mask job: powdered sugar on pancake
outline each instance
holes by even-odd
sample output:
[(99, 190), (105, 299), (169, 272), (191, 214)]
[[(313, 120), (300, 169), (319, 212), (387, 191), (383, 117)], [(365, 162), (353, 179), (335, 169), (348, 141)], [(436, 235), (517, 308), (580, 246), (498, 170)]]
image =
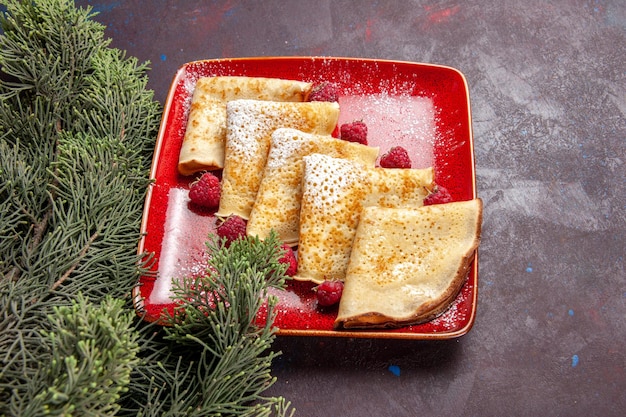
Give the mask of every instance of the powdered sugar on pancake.
[(308, 136), (302, 132), (290, 129), (281, 128), (276, 130), (273, 135), (271, 144), (270, 155), (267, 162), (267, 170), (274, 170), (278, 169), (298, 151), (302, 148), (302, 143), (309, 138)]
[[(345, 196), (346, 190), (362, 179), (362, 174), (360, 174), (360, 167), (356, 162), (340, 159), (332, 158), (319, 154), (313, 154), (304, 158), (306, 164), (305, 175), (307, 183), (311, 185), (306, 190), (307, 197), (314, 207), (320, 207), (337, 208), (338, 199)], [(332, 160), (332, 164), (328, 163)]]
[(231, 100), (227, 105), (227, 129), (222, 187), (222, 195), (217, 216), (224, 217), (234, 214), (245, 219), (249, 218), (263, 175), (269, 151), (271, 135), (277, 128), (290, 127), (312, 133), (330, 134), (335, 127), (339, 116), (339, 107), (337, 103), (321, 102), (280, 102), (249, 100)]
[(273, 130), (274, 125), (284, 111), (280, 105), (272, 102), (264, 102), (253, 100), (234, 100), (227, 104), (228, 125), (227, 142), (228, 152), (239, 153), (246, 160), (253, 160), (261, 152), (267, 153), (269, 146), (268, 142), (259, 140), (268, 130)]

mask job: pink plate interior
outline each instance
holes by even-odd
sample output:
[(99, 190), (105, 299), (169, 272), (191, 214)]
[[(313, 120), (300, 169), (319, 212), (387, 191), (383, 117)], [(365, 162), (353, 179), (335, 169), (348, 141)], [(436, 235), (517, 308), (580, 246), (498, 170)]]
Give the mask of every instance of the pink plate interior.
[[(170, 288), (172, 279), (187, 277), (202, 271), (206, 264), (205, 245), (208, 236), (215, 228), (214, 212), (197, 210), (188, 203), (188, 186), (196, 178), (182, 176), (177, 173), (178, 157), (186, 126), (189, 105), (197, 78), (205, 76), (236, 75), (295, 79), (317, 83), (327, 81), (337, 84), (340, 91), (340, 123), (361, 119), (367, 124), (369, 145), (380, 146), (381, 155), (394, 145), (401, 145), (408, 149), (414, 168), (434, 167), (436, 182), (448, 189), (456, 202), (476, 198), (475, 176), (469, 95), (464, 75), (451, 67), (397, 61), (320, 57), (275, 57), (271, 58), (242, 58), (191, 62), (181, 67), (174, 78), (165, 106), (151, 171), (154, 182), (146, 197), (139, 252), (154, 253), (153, 274), (143, 276), (135, 290), (138, 312), (148, 320), (157, 321), (164, 308), (171, 311)], [(478, 260), (476, 256), (466, 282), (450, 308), (440, 316), (426, 323), (392, 330), (334, 331), (332, 326), (337, 309), (322, 310), (317, 306), (311, 284), (293, 281), (289, 282), (286, 291), (273, 291), (279, 298), (278, 313), (275, 323), (281, 335), (353, 337), (409, 339), (443, 339), (461, 336), (469, 331), (475, 319), (477, 296)], [(262, 311), (258, 319), (264, 320)]]

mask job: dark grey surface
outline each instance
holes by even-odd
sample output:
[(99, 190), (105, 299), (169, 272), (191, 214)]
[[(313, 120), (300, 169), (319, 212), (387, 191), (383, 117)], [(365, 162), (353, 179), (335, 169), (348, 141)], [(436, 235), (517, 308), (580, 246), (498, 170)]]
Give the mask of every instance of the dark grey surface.
[(224, 57), (314, 55), (380, 58), (435, 63), (456, 67), (467, 76), (471, 96), (479, 195), (486, 202), (480, 263), (478, 313), (474, 328), (461, 339), (438, 342), (301, 338), (280, 338), (275, 345), (284, 352), (273, 368), (278, 380), (270, 392), (290, 399), (301, 416), (481, 416), (626, 416), (626, 275), (624, 270), (626, 199), (626, 7), (623, 1), (397, 1), (232, 1), (78, 1), (93, 6), (116, 47), (152, 64), (149, 86), (163, 102), (175, 71), (187, 61)]

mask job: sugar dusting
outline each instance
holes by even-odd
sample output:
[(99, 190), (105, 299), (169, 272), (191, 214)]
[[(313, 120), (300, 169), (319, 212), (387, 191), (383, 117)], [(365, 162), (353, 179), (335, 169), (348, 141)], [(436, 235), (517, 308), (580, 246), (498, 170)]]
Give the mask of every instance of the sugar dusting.
[[(313, 329), (318, 328), (320, 319), (323, 312), (319, 310), (314, 292), (311, 287), (306, 288), (298, 287), (303, 282), (296, 283), (296, 287), (293, 287), (294, 282), (288, 282), (285, 290), (270, 287), (267, 292), (268, 296), (272, 296), (276, 298), (278, 302), (275, 308), (276, 318), (274, 324), (277, 326), (286, 330), (305, 329)], [(265, 303), (260, 312), (260, 316), (265, 320), (267, 317), (267, 305)], [(330, 322), (334, 321), (334, 314)]]
[(191, 107), (193, 96), (198, 79), (202, 77), (202, 75), (196, 71), (190, 71), (187, 67), (180, 75), (177, 87), (180, 91), (176, 92), (176, 98), (180, 100), (181, 110), (181, 122), (179, 125), (179, 130), (177, 134), (183, 137), (187, 127), (187, 123)]
[(227, 152), (237, 154), (246, 162), (250, 161), (264, 152), (261, 146), (259, 139), (270, 127), (268, 123), (268, 118), (278, 118), (278, 106), (273, 103), (268, 103), (252, 100), (235, 100), (227, 103)]
[[(431, 320), (430, 324), (434, 327), (435, 331), (447, 331), (456, 330), (460, 323), (464, 323), (467, 319), (468, 312), (460, 305), (463, 298), (463, 290), (457, 297), (455, 301), (450, 306), (450, 307), (441, 314), (432, 320)], [(465, 283), (469, 287), (470, 283)]]
[(433, 150), (437, 134), (436, 127), (436, 110), (432, 99), (428, 97), (408, 95), (392, 95), (388, 93), (367, 95), (350, 95), (340, 97), (339, 102), (341, 110), (339, 120), (340, 124), (362, 119), (368, 127), (368, 144), (374, 146), (380, 146), (381, 155), (394, 146), (401, 145), (407, 150), (412, 161), (412, 168), (426, 168), (432, 166), (434, 161)]
[(188, 190), (179, 188), (170, 188), (166, 216), (164, 227), (165, 231), (160, 254), (158, 272), (159, 276), (154, 285), (148, 301), (153, 304), (161, 304), (171, 302), (173, 280), (194, 276), (203, 272), (208, 265), (206, 256), (205, 245), (208, 235), (214, 225), (214, 219), (197, 213), (189, 209), (189, 203)]
[(271, 144), (267, 162), (267, 170), (277, 170), (287, 162), (297, 151), (301, 149), (304, 142), (313, 140), (316, 136), (290, 128), (278, 128), (272, 133)]
[(340, 200), (348, 191), (353, 184), (359, 181), (361, 172), (358, 168), (359, 164), (353, 161), (336, 158), (321, 154), (314, 153), (303, 158), (305, 162), (304, 189), (303, 204), (310, 203), (312, 207), (317, 208), (325, 207), (329, 210), (336, 210)]
[(191, 71), (187, 67), (182, 75), (181, 73), (181, 84), (182, 90), (181, 95), (184, 99), (183, 108), (186, 115), (189, 110), (192, 99), (198, 80), (204, 76), (196, 71)]
[(277, 312), (284, 314), (295, 311), (303, 312), (311, 310), (311, 301), (302, 298), (294, 292), (270, 287), (268, 289), (268, 295), (276, 297), (279, 301), (277, 308)]

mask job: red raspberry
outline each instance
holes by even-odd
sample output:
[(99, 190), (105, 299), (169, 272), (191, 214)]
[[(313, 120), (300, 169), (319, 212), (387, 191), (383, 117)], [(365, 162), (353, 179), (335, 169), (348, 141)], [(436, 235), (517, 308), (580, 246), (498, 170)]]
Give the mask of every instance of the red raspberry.
[(231, 243), (235, 240), (246, 236), (246, 230), (247, 222), (242, 218), (236, 215), (231, 215), (217, 227), (217, 234), (220, 238), (225, 239), (225, 246), (229, 247)]
[(297, 260), (294, 252), (290, 245), (286, 244), (282, 244), (281, 248), (284, 252), (283, 256), (279, 260), (280, 263), (284, 263), (288, 265), (285, 275), (290, 276), (294, 276), (297, 270)]
[(350, 123), (346, 123), (341, 125), (340, 130), (340, 138), (347, 141), (359, 143), (364, 145), (368, 145), (367, 138), (367, 131), (368, 133), (367, 125), (362, 121), (358, 120)]
[(338, 102), (338, 89), (336, 85), (332, 83), (327, 82), (323, 82), (313, 86), (309, 95), (307, 99), (310, 102), (315, 101)]
[(411, 168), (411, 163), (407, 150), (400, 146), (395, 146), (397, 147), (392, 147), (389, 151), (380, 158), (379, 165), (384, 168)]
[(423, 203), (425, 206), (428, 205), (443, 204), (448, 203), (453, 201), (451, 195), (447, 189), (439, 185), (436, 185), (432, 193), (431, 193), (424, 199)]
[(221, 191), (219, 178), (217, 178), (214, 174), (207, 172), (202, 175), (199, 179), (191, 184), (189, 192), (189, 197), (192, 202), (203, 207), (214, 208), (219, 205)]
[(315, 289), (318, 302), (318, 305), (324, 307), (328, 307), (336, 304), (340, 301), (342, 294), (344, 286), (344, 282), (337, 280), (326, 280), (314, 288)]

